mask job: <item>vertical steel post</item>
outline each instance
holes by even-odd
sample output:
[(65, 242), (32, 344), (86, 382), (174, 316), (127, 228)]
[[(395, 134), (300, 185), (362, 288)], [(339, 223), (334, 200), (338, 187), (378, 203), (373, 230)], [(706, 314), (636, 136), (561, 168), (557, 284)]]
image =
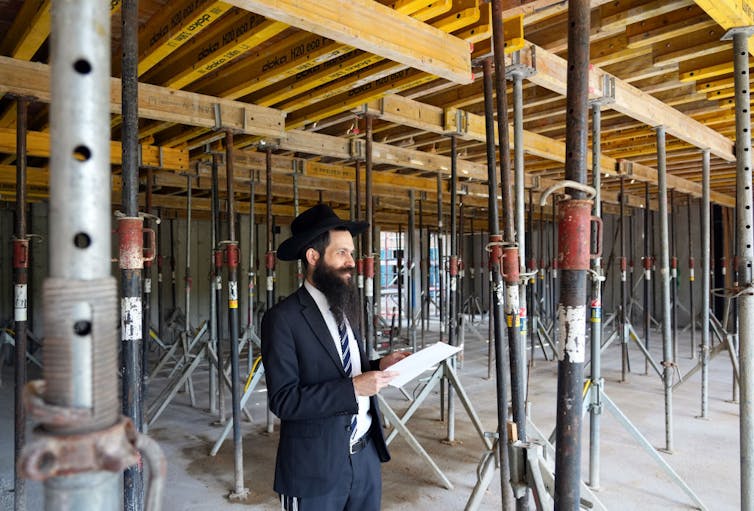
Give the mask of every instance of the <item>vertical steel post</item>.
[[(495, 92), (500, 166), (501, 172), (501, 191), (504, 217), (502, 271), (505, 284), (505, 306), (510, 364), (512, 415), (517, 428), (518, 440), (526, 441), (525, 385), (526, 357), (520, 329), (520, 299), (519, 295), (520, 275), (520, 258), (516, 235), (513, 184), (511, 180), (509, 131), (504, 51), (505, 47), (505, 37), (503, 29), (503, 11), (502, 0), (493, 0), (492, 5), (493, 33), (492, 38), (495, 69)], [(516, 506), (519, 510), (528, 509), (529, 494), (525, 491), (516, 494)], [(522, 461), (518, 466), (524, 466)]]
[(412, 188), (409, 192), (409, 217), (407, 233), (408, 274), (408, 292), (407, 297), (408, 303), (407, 310), (410, 315), (409, 322), (409, 342), (414, 353), (417, 349), (416, 322), (417, 288), (416, 290), (417, 281), (420, 283), (416, 276), (416, 271), (417, 267), (416, 260), (416, 252), (415, 248), (416, 240), (415, 203), (415, 192)]
[(675, 198), (675, 192), (672, 188), (669, 192), (670, 218), (669, 226), (670, 230), (670, 253), (672, 254), (670, 259), (671, 269), (671, 282), (672, 326), (672, 340), (673, 360), (678, 360), (678, 351), (677, 334), (678, 326), (677, 322), (678, 282), (677, 264), (676, 249), (677, 251), (675, 216), (676, 209)]
[[(570, 189), (571, 199), (561, 201), (558, 206), (558, 266), (562, 270), (558, 308), (559, 337), (558, 342), (558, 373), (555, 478), (555, 508), (562, 510), (579, 510), (580, 498), (581, 421), (583, 373), (585, 350), (586, 304), (586, 274), (589, 267), (589, 241), (584, 234), (590, 232), (591, 201), (583, 200), (584, 192)], [(589, 0), (571, 0), (568, 5), (568, 62), (566, 136), (566, 157), (565, 178), (585, 185), (588, 130), (588, 92), (590, 5)]]
[[(294, 218), (298, 216), (299, 212), (299, 194), (298, 179), (298, 175), (296, 171), (292, 175), (293, 194), (294, 204)], [(303, 273), (301, 260), (297, 258), (296, 265), (296, 278), (297, 286), (300, 287), (303, 283), (304, 278)]]
[(692, 203), (691, 196), (687, 195), (687, 230), (688, 236), (689, 268), (689, 299), (690, 309), (691, 331), (690, 342), (691, 358), (696, 360), (696, 313), (694, 295), (695, 267), (695, 259), (693, 255), (694, 246), (692, 234)]
[(210, 343), (215, 351), (217, 358), (217, 366), (214, 372), (217, 382), (215, 386), (217, 390), (218, 414), (218, 422), (224, 425), (226, 416), (225, 407), (223, 348), (221, 341), (221, 333), (222, 315), (219, 305), (222, 299), (222, 279), (223, 251), (219, 244), (220, 236), (219, 180), (218, 178), (219, 154), (212, 152), (211, 177), (211, 247), (212, 281), (210, 301)]
[[(270, 310), (274, 305), (275, 273), (276, 260), (275, 255), (273, 227), (272, 200), (272, 152), (270, 147), (266, 147), (266, 172), (265, 176), (266, 188), (266, 238), (267, 242), (266, 261), (266, 310)], [(272, 413), (267, 405), (267, 432), (272, 434), (274, 426)]]
[[(457, 325), (458, 273), (457, 236), (457, 217), (456, 213), (458, 209), (457, 200), (457, 140), (454, 134), (451, 138), (451, 167), (450, 190), (450, 237), (448, 314), (447, 318), (448, 334), (448, 344), (455, 347), (458, 343), (457, 336)], [(447, 443), (455, 443), (455, 405), (453, 387), (444, 383), (447, 393)], [(455, 366), (455, 356), (450, 363)]]
[(656, 128), (657, 136), (658, 185), (661, 248), (660, 267), (661, 281), (662, 325), (663, 353), (663, 375), (665, 402), (665, 422), (666, 432), (665, 436), (666, 444), (665, 449), (668, 453), (673, 451), (672, 386), (673, 370), (674, 365), (671, 324), (671, 292), (670, 288), (669, 245), (668, 206), (666, 160), (665, 129), (663, 125)]
[(419, 293), (418, 297), (419, 301), (420, 325), (421, 331), (421, 347), (424, 348), (426, 323), (428, 319), (428, 295), (429, 291), (428, 280), (428, 263), (429, 259), (425, 253), (425, 245), (424, 234), (425, 226), (424, 222), (423, 205), (426, 199), (426, 193), (421, 191), (419, 203), (419, 237), (418, 241), (419, 245), (418, 249), (419, 259)]
[(619, 261), (620, 267), (620, 304), (618, 317), (616, 323), (620, 329), (621, 353), (621, 382), (626, 382), (629, 369), (629, 360), (628, 343), (629, 339), (627, 309), (628, 305), (628, 291), (626, 249), (626, 232), (625, 191), (625, 179), (623, 175), (620, 176), (620, 201), (619, 205), (620, 253)]
[(708, 418), (708, 397), (710, 333), (709, 327), (710, 309), (710, 270), (711, 240), (710, 217), (710, 149), (703, 150), (702, 169), (702, 234), (701, 246), (702, 252), (702, 296), (701, 313), (702, 323), (700, 356), (701, 370), (701, 409), (700, 418)]
[[(161, 222), (158, 226), (157, 239), (157, 285), (158, 289), (157, 294), (158, 335), (162, 340), (164, 335), (164, 290), (163, 267), (164, 259), (162, 253), (163, 226), (165, 222)], [(159, 210), (158, 208), (159, 215), (162, 219), (164, 212), (161, 207)]]
[(731, 29), (724, 37), (733, 39), (736, 113), (736, 134), (735, 151), (737, 163), (737, 252), (739, 264), (739, 293), (738, 302), (740, 385), (740, 445), (741, 509), (754, 509), (754, 495), (752, 486), (754, 481), (754, 377), (751, 373), (754, 368), (754, 295), (752, 291), (752, 264), (754, 260), (754, 224), (752, 188), (752, 150), (749, 83), (748, 43), (754, 27)]
[[(15, 388), (14, 459), (18, 461), (26, 438), (26, 414), (23, 403), (23, 390), (27, 380), (27, 364), (26, 360), (28, 315), (28, 273), (30, 256), (26, 214), (27, 202), (26, 188), (27, 164), (27, 125), (28, 99), (20, 96), (17, 100), (16, 139), (16, 204), (15, 235), (13, 241), (15, 347)], [(14, 463), (14, 511), (26, 511), (26, 500), (25, 481), (21, 475), (18, 466)]]
[[(255, 304), (256, 276), (256, 259), (255, 226), (255, 172), (252, 171), (250, 175), (249, 190), (249, 244), (248, 267), (248, 294), (247, 317), (247, 328), (250, 335), (254, 333), (256, 329)], [(247, 366), (247, 372), (251, 372), (253, 365), (253, 342), (250, 336), (249, 344)]]
[[(109, 89), (110, 79), (110, 4), (92, 0), (83, 2), (53, 2), (51, 24), (51, 80), (54, 100), (50, 106), (51, 146), (49, 237), (50, 275), (44, 285), (45, 352), (44, 356), (45, 402), (69, 409), (82, 408), (87, 412), (63, 425), (43, 421), (43, 428), (36, 435), (57, 439), (74, 434), (93, 436), (116, 425), (120, 412), (116, 382), (113, 376), (118, 370), (117, 326), (118, 294), (116, 280), (111, 276), (110, 131)], [(119, 472), (86, 469), (45, 479), (45, 510), (66, 511), (121, 510), (123, 499)]]
[[(151, 320), (152, 310), (151, 306), (152, 296), (152, 264), (158, 250), (156, 243), (150, 249), (152, 256), (143, 260), (144, 269), (143, 280), (143, 293), (142, 297), (143, 307), (143, 318), (141, 356), (141, 371), (142, 403), (146, 400), (149, 371), (148, 354), (149, 343), (151, 342)], [(147, 214), (144, 219), (145, 231), (152, 231), (150, 218), (152, 210), (153, 201), (152, 197), (153, 171), (152, 167), (148, 167), (146, 176), (145, 211)]]
[(403, 311), (404, 307), (403, 294), (405, 289), (404, 282), (404, 273), (405, 268), (404, 259), (403, 228), (402, 224), (399, 224), (395, 254), (396, 262), (397, 303), (398, 301), (397, 314), (397, 318), (395, 318), (395, 313), (393, 314), (394, 320), (397, 319), (398, 325), (397, 330), (397, 335), (400, 335), (402, 324)]
[[(355, 241), (357, 250), (357, 282), (359, 306), (359, 331), (361, 335), (365, 335), (365, 319), (364, 272), (364, 254), (362, 250), (362, 237), (358, 237)], [(356, 204), (356, 220), (362, 219), (362, 208), (361, 175), (360, 160), (356, 159), (354, 163)], [(368, 339), (364, 336), (365, 344)]]
[(365, 279), (365, 321), (364, 340), (366, 347), (366, 353), (369, 360), (373, 359), (373, 351), (376, 344), (374, 292), (374, 275), (375, 271), (374, 264), (373, 241), (374, 231), (373, 204), (372, 148), (372, 139), (373, 135), (372, 124), (372, 116), (366, 114), (365, 119), (365, 186), (366, 219), (368, 226), (366, 235), (364, 273)]
[(502, 275), (502, 237), (500, 233), (497, 197), (498, 191), (495, 140), (492, 61), (488, 58), (483, 60), (486, 148), (488, 179), (488, 219), (490, 250), (489, 258), (491, 303), (492, 333), (495, 355), (496, 394), (497, 414), (497, 456), (500, 461), (501, 509), (509, 509), (509, 504), (514, 498), (510, 480), (510, 471), (507, 428), (508, 415), (507, 410), (507, 387), (503, 361), (505, 352), (503, 338), (505, 329), (504, 322), (504, 285)]
[[(590, 418), (589, 484), (594, 489), (600, 489), (600, 455), (601, 419), (602, 409), (601, 396), (603, 381), (601, 374), (602, 305), (602, 276), (601, 257), (597, 256), (591, 260), (592, 275), (590, 314), (591, 320), (590, 340), (591, 378), (592, 390), (590, 394), (591, 401), (589, 406)], [(595, 217), (601, 217), (601, 108), (600, 103), (592, 103), (592, 185), (595, 190), (595, 195), (592, 213)]]
[[(142, 430), (142, 368), (140, 356), (144, 333), (142, 329), (143, 315), (142, 291), (143, 251), (142, 219), (138, 215), (138, 183), (139, 161), (138, 120), (138, 0), (124, 0), (121, 11), (122, 31), (122, 142), (122, 204), (124, 216), (119, 219), (118, 228), (120, 249), (119, 260), (121, 283), (121, 342), (122, 406), (123, 414), (131, 418), (138, 430)], [(137, 465), (128, 468), (124, 475), (124, 511), (133, 511), (142, 509), (143, 487), (141, 467)]]
[(226, 144), (225, 162), (226, 166), (226, 182), (228, 225), (228, 240), (225, 245), (225, 258), (227, 267), (229, 340), (231, 352), (231, 390), (233, 426), (234, 461), (234, 488), (229, 494), (230, 500), (244, 500), (248, 494), (248, 489), (244, 487), (243, 447), (242, 443), (241, 424), (242, 417), (240, 404), (241, 390), (239, 359), (238, 271), (240, 256), (239, 244), (236, 240), (234, 190), (234, 133), (230, 130), (226, 130), (225, 136)]
[[(523, 109), (523, 76), (521, 71), (512, 71), (513, 89), (514, 139), (514, 163), (515, 213), (515, 230), (519, 259), (519, 269), (521, 273), (526, 273), (526, 233), (525, 226), (524, 147)], [(528, 330), (528, 318), (529, 308), (527, 304), (527, 279), (521, 279), (519, 285), (520, 341), (523, 346), (521, 358), (525, 359)], [(522, 363), (524, 401), (527, 394), (526, 386), (527, 378), (527, 369), (526, 364)]]
[(438, 258), (437, 261), (439, 290), (438, 297), (440, 328), (440, 334), (439, 339), (442, 343), (444, 337), (445, 327), (444, 317), (445, 313), (445, 270), (443, 261), (444, 257), (443, 215), (442, 193), (443, 189), (442, 180), (442, 176), (438, 172), (437, 179), (437, 212), (438, 220), (437, 243)]
[[(653, 232), (651, 222), (650, 198), (649, 183), (645, 182), (644, 186), (645, 190), (644, 229), (643, 283), (643, 306), (644, 304), (643, 319), (644, 326), (643, 330), (645, 347), (649, 351), (650, 341), (651, 315), (651, 292), (652, 256), (650, 250), (650, 243), (653, 236)], [(644, 374), (648, 374), (649, 370), (649, 359), (645, 356), (645, 369)]]
[[(185, 297), (184, 295), (185, 304), (184, 327), (181, 333), (181, 339), (184, 355), (184, 363), (189, 364), (189, 342), (191, 334), (190, 316), (192, 280), (190, 267), (191, 259), (191, 235), (192, 213), (192, 183), (193, 179), (191, 175), (187, 175), (187, 196), (186, 241), (185, 250), (186, 256), (184, 281)], [(186, 384), (189, 394), (192, 407), (196, 405), (193, 384), (191, 377), (189, 377)]]

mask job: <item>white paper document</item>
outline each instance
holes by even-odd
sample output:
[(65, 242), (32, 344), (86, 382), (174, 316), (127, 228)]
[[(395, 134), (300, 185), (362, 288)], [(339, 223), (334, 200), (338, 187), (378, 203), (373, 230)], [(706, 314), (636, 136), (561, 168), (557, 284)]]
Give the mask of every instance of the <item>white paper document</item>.
[(388, 384), (395, 387), (401, 387), (421, 374), (436, 364), (459, 352), (461, 348), (438, 342), (403, 359), (388, 368), (389, 371), (394, 371), (400, 374)]

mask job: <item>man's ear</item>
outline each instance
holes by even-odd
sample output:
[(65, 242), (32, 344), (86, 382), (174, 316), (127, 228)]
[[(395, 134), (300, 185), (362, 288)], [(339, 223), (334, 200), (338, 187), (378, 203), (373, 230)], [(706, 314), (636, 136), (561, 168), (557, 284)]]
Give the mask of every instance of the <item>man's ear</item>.
[(311, 247), (306, 250), (305, 255), (308, 265), (311, 267), (315, 266), (320, 256), (320, 254), (313, 248)]

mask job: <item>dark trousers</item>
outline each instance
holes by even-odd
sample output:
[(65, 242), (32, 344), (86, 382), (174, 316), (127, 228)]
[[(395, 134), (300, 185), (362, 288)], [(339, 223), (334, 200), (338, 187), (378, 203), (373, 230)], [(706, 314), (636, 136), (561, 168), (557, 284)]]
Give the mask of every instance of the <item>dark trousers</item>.
[(285, 511), (379, 511), (381, 506), (381, 494), (382, 488), (380, 459), (372, 441), (367, 446), (357, 453), (350, 455), (348, 462), (343, 464), (338, 484), (327, 494), (316, 497), (308, 497), (292, 499), (281, 495), (282, 506)]

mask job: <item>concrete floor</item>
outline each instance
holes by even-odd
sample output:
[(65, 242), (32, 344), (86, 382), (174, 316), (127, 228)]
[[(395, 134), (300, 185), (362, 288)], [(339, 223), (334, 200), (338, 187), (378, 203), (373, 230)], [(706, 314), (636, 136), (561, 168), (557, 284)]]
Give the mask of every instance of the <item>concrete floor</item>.
[[(201, 370), (195, 379), (199, 409), (190, 408), (187, 395), (181, 393), (149, 432), (162, 445), (169, 462), (163, 509), (179, 511), (217, 511), (227, 509), (280, 509), (271, 488), (277, 435), (265, 433), (265, 396), (263, 388), (253, 395), (249, 407), (255, 422), (243, 422), (245, 483), (251, 491), (245, 503), (229, 503), (225, 496), (233, 485), (233, 443), (227, 440), (215, 458), (207, 455), (219, 432), (207, 410), (207, 370)], [(700, 420), (700, 378), (699, 373), (673, 392), (674, 454), (661, 454), (701, 499), (710, 511), (739, 509), (738, 404), (731, 402), (731, 363), (724, 351), (710, 365), (709, 420)], [(477, 464), (485, 449), (460, 405), (456, 415), (456, 445), (450, 447), (441, 441), (447, 437), (446, 423), (439, 421), (440, 398), (438, 386), (408, 424), (414, 434), (455, 487), (447, 491), (424, 462), (399, 435), (391, 447), (393, 460), (383, 466), (384, 510), (462, 510), (475, 483)], [(604, 415), (601, 448), (601, 486), (596, 495), (609, 510), (671, 510), (694, 509), (693, 503), (610, 415)], [(614, 343), (603, 354), (603, 375), (606, 381), (606, 392), (650, 442), (658, 448), (665, 446), (663, 390), (660, 379), (654, 372), (644, 376), (644, 358), (635, 346), (630, 347), (632, 370), (627, 382), (620, 383), (620, 346)], [(487, 431), (495, 428), (495, 381), (487, 379), (487, 342), (468, 329), (461, 379)], [(549, 434), (555, 422), (556, 363), (546, 361), (538, 350), (529, 377), (531, 416), (538, 428)], [(3, 412), (0, 422), (0, 509), (12, 509), (12, 369), (4, 366), (0, 402)], [(497, 474), (479, 509), (501, 509), (499, 478)], [(679, 335), (679, 372), (684, 373), (696, 362), (691, 360), (687, 335)], [(400, 416), (409, 403), (392, 388), (383, 395)], [(582, 451), (582, 478), (588, 478), (588, 418), (584, 421)], [(40, 484), (29, 483), (29, 510), (42, 509)], [(660, 341), (655, 333), (652, 354), (660, 361)], [(410, 394), (418, 392), (416, 380), (404, 388)], [(160, 382), (154, 382), (150, 396), (155, 396)], [(487, 332), (486, 323), (475, 326), (481, 332)]]

